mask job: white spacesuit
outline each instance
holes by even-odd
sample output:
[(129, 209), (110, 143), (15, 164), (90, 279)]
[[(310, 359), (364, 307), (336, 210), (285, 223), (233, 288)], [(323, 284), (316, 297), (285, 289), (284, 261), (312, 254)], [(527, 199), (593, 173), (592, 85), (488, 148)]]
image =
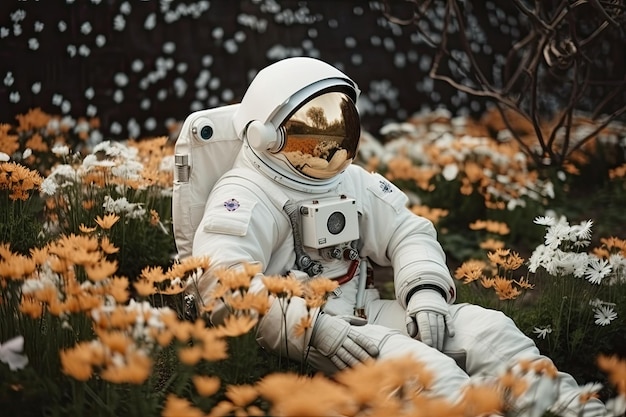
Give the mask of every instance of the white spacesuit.
[[(209, 256), (212, 267), (236, 267), (245, 263), (260, 263), (265, 275), (284, 275), (290, 272), (303, 279), (316, 276), (338, 279), (341, 284), (316, 317), (313, 329), (298, 337), (291, 329), (307, 312), (303, 299), (293, 299), (285, 317), (280, 308), (273, 306), (259, 324), (257, 338), (262, 347), (297, 360), (307, 359), (313, 366), (329, 373), (371, 357), (384, 358), (408, 354), (427, 364), (435, 375), (434, 391), (454, 400), (471, 375), (496, 373), (520, 359), (543, 359), (532, 340), (527, 337), (502, 313), (467, 304), (455, 304), (455, 288), (433, 225), (409, 211), (405, 194), (381, 175), (370, 173), (353, 164), (360, 138), (360, 123), (355, 104), (359, 91), (355, 83), (336, 68), (313, 58), (288, 58), (262, 69), (252, 82), (233, 116), (233, 127), (243, 144), (233, 166), (212, 188), (193, 242), (193, 256)], [(396, 300), (381, 300), (376, 289), (366, 285), (366, 259), (393, 268)], [(558, 407), (566, 406), (576, 413), (579, 386), (569, 374), (559, 374)], [(207, 302), (214, 280), (210, 271), (201, 278), (197, 288), (199, 297)], [(603, 405), (596, 401), (588, 412), (574, 415), (604, 416)], [(263, 286), (259, 277), (255, 277), (253, 288)], [(218, 308), (211, 320), (221, 321)]]

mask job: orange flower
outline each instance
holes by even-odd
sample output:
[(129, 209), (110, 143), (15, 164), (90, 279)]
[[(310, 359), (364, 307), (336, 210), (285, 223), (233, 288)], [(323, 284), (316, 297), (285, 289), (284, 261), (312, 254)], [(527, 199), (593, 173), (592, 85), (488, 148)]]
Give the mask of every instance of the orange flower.
[(307, 294), (309, 293), (305, 294), (305, 301), (307, 309), (313, 309), (322, 307), (326, 302), (328, 297), (317, 294)]
[(141, 270), (141, 278), (147, 282), (152, 283), (159, 283), (164, 281), (167, 277), (160, 266), (148, 266)]
[(464, 408), (469, 415), (498, 415), (504, 410), (505, 404), (498, 388), (499, 387), (484, 385), (468, 385), (463, 392), (463, 400)]
[(44, 307), (41, 302), (32, 297), (22, 297), (20, 304), (19, 311), (24, 314), (34, 319), (40, 318), (42, 316)]
[(88, 227), (81, 223), (80, 227), (79, 225), (79, 230), (83, 233), (90, 233), (94, 232), (97, 228), (95, 227)]
[(103, 236), (100, 241), (100, 245), (103, 251), (107, 254), (113, 254), (119, 252), (119, 248), (116, 247), (112, 244), (107, 236)]
[(464, 166), (463, 171), (467, 178), (470, 183), (476, 183), (485, 177), (484, 170), (480, 165), (472, 161), (467, 161)]
[(454, 275), (456, 279), (463, 280), (465, 284), (475, 281), (481, 278), (483, 271), (486, 266), (485, 262), (478, 260), (470, 260), (465, 262), (459, 267), (455, 271)]
[(244, 407), (254, 401), (258, 397), (259, 393), (255, 387), (251, 385), (229, 385), (226, 389), (225, 396), (235, 405), (239, 407)]
[(487, 256), (491, 262), (502, 267), (507, 271), (513, 271), (520, 267), (524, 263), (524, 259), (516, 252), (512, 252), (508, 249), (496, 249), (496, 252), (489, 252)]
[(98, 282), (103, 280), (113, 275), (117, 271), (118, 267), (117, 260), (111, 261), (105, 260), (101, 260), (97, 263), (93, 264), (84, 266), (87, 275), (91, 281)]
[(91, 199), (89, 200), (84, 200), (81, 204), (84, 209), (87, 210), (87, 211), (92, 209), (95, 205), (95, 201)]
[(34, 133), (25, 143), (25, 147), (28, 148), (32, 149), (34, 151), (42, 152), (46, 152), (49, 150), (48, 146), (43, 140), (43, 139), (42, 135), (38, 133)]
[(475, 230), (480, 230), (484, 229), (492, 233), (503, 235), (510, 233), (510, 229), (508, 227), (505, 223), (489, 220), (477, 220), (469, 225), (470, 229)]
[(494, 287), (495, 283), (495, 279), (486, 277), (483, 276), (480, 281), (482, 286), (485, 288), (490, 288)]
[(221, 382), (219, 378), (214, 376), (209, 376), (193, 375), (192, 380), (197, 392), (202, 396), (209, 397), (215, 394), (219, 390)]
[(46, 261), (48, 258), (48, 250), (47, 246), (42, 248), (32, 248), (29, 250), (31, 258), (35, 263), (37, 265), (43, 265)]
[(39, 108), (28, 109), (30, 110), (25, 114), (20, 114), (16, 115), (19, 125), (17, 128), (17, 132), (25, 132), (31, 130), (35, 130), (46, 127), (52, 118), (50, 115), (43, 111)]
[(502, 241), (491, 238), (488, 238), (480, 243), (480, 248), (486, 250), (490, 250), (494, 251), (498, 249), (503, 249), (505, 245), (506, 244)]
[(271, 305), (270, 298), (266, 292), (252, 293), (248, 292), (245, 297), (250, 309), (256, 311), (259, 315), (263, 316), (268, 312)]
[(605, 355), (601, 355), (597, 357), (598, 367), (604, 372), (608, 373), (608, 379), (615, 387), (618, 393), (623, 396), (626, 396), (626, 360), (620, 358), (615, 355), (611, 356)]
[(30, 196), (30, 191), (37, 189), (43, 180), (39, 173), (14, 162), (2, 162), (0, 165), (0, 189), (4, 189), (9, 191), (9, 198), (13, 201), (19, 200), (26, 201)]
[(103, 380), (118, 384), (127, 383), (139, 385), (146, 381), (151, 372), (152, 366), (152, 361), (150, 358), (140, 351), (132, 351), (125, 356), (126, 364), (118, 366), (116, 365), (111, 365), (102, 370), (100, 374)]
[(126, 329), (135, 323), (136, 319), (138, 315), (138, 312), (133, 310), (128, 310), (121, 306), (114, 308), (110, 313), (99, 315), (99, 318), (94, 320), (99, 327), (103, 328), (107, 328)]
[(159, 223), (160, 219), (159, 214), (156, 210), (152, 209), (150, 211), (150, 223), (152, 226), (156, 226)]
[(36, 268), (35, 262), (30, 258), (23, 255), (13, 254), (5, 259), (5, 261), (0, 261), (0, 277), (16, 280), (20, 280), (28, 276), (34, 272)]
[(471, 195), (474, 190), (474, 188), (467, 178), (462, 178), (462, 184), (460, 189), (460, 193), (464, 195)]
[(493, 287), (500, 300), (508, 300), (517, 298), (521, 293), (518, 289), (512, 286), (512, 281), (502, 277), (496, 276), (493, 282)]
[(527, 278), (523, 278), (523, 277), (518, 280), (514, 281), (520, 288), (525, 289), (532, 289), (535, 287), (534, 284), (531, 284), (529, 283)]
[(312, 316), (307, 315), (306, 317), (302, 317), (299, 322), (295, 325), (294, 330), (294, 334), (296, 337), (300, 337), (304, 335), (308, 329), (312, 328)]
[(181, 362), (186, 365), (192, 366), (198, 363), (202, 357), (203, 352), (201, 347), (197, 345), (182, 348), (178, 351), (178, 355)]
[(1, 242), (0, 245), (0, 258), (4, 258), (5, 259), (9, 258), (13, 256), (13, 252), (11, 250), (10, 245), (9, 243)]
[(450, 213), (448, 210), (437, 208), (431, 208), (427, 206), (423, 205), (413, 205), (410, 210), (417, 215), (425, 218), (436, 224), (441, 220), (441, 218), (446, 216)]
[(0, 152), (3, 152), (9, 155), (11, 155), (17, 151), (20, 147), (18, 135), (12, 135), (8, 134), (9, 130), (13, 127), (9, 124), (4, 123), (0, 123)]
[(170, 331), (166, 330), (160, 331), (156, 329), (152, 328), (150, 330), (152, 336), (157, 342), (161, 347), (165, 347), (169, 345), (173, 339), (173, 333)]
[(156, 294), (156, 288), (153, 283), (145, 280), (139, 280), (135, 282), (134, 281), (133, 286), (139, 295), (145, 297)]
[(128, 300), (129, 296), (128, 287), (128, 279), (125, 277), (112, 277), (108, 282), (108, 286), (107, 290), (108, 294), (114, 298), (116, 302), (120, 303), (124, 303)]
[(171, 279), (187, 277), (191, 273), (195, 273), (199, 270), (204, 271), (208, 269), (210, 265), (209, 259), (206, 257), (188, 257), (181, 261), (177, 262), (170, 266), (168, 270), (163, 279), (159, 280), (159, 282), (165, 279)]
[(121, 218), (117, 215), (113, 214), (107, 214), (102, 218), (98, 215), (95, 220), (98, 225), (103, 229), (109, 229)]
[(243, 335), (248, 333), (258, 322), (257, 318), (247, 315), (239, 315), (241, 316), (229, 315), (224, 321), (224, 325), (217, 327), (221, 335), (231, 337), (235, 337)]
[(268, 295), (264, 293), (254, 293), (246, 292), (242, 295), (241, 293), (227, 294), (224, 297), (224, 302), (233, 310), (241, 312), (249, 312), (253, 310), (259, 311), (261, 314), (265, 314), (269, 310), (270, 304)]
[(330, 293), (334, 291), (339, 285), (336, 281), (332, 280), (322, 277), (318, 278), (315, 278), (307, 281), (305, 285), (307, 290), (310, 290), (310, 293), (322, 296), (326, 296)]
[(232, 269), (221, 269), (214, 272), (220, 282), (225, 286), (232, 290), (240, 290), (249, 288), (251, 277), (243, 271), (236, 270)]
[(90, 379), (93, 373), (93, 364), (95, 345), (93, 345), (88, 342), (81, 342), (73, 348), (62, 350), (60, 353), (61, 364), (63, 373), (70, 376), (75, 379), (81, 381), (86, 381)]
[(102, 343), (105, 346), (113, 352), (117, 352), (123, 354), (126, 352), (133, 343), (132, 339), (126, 334), (121, 331), (117, 330), (113, 331), (107, 331), (100, 329), (96, 328), (95, 332)]
[(270, 293), (280, 298), (290, 298), (293, 296), (298, 297), (302, 296), (303, 292), (302, 283), (292, 276), (284, 277), (276, 275), (277, 276), (265, 276), (261, 279)]
[(341, 415), (356, 415), (355, 403), (350, 400), (350, 396), (346, 388), (320, 374), (316, 374), (312, 377), (301, 377), (291, 374), (271, 374), (263, 379), (257, 386), (258, 391), (261, 396), (270, 400), (272, 404), (269, 415), (302, 416)]
[(161, 413), (161, 417), (179, 417), (183, 416), (190, 417), (204, 417), (204, 413), (199, 409), (193, 406), (189, 400), (182, 398), (180, 398), (173, 394), (169, 394), (166, 399), (163, 411)]

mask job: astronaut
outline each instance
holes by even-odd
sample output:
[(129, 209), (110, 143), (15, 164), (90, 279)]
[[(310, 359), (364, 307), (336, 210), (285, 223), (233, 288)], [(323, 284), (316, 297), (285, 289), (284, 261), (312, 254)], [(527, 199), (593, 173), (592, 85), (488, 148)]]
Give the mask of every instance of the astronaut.
[[(372, 358), (386, 358), (408, 354), (428, 365), (435, 375), (433, 391), (454, 401), (471, 375), (496, 373), (520, 360), (549, 360), (540, 354), (533, 341), (527, 337), (503, 313), (468, 304), (455, 304), (456, 291), (432, 222), (412, 213), (407, 207), (408, 199), (402, 191), (379, 174), (371, 173), (352, 163), (356, 156), (360, 137), (360, 121), (355, 103), (360, 92), (354, 81), (333, 66), (314, 58), (296, 57), (282, 60), (261, 70), (251, 83), (233, 117), (234, 130), (243, 143), (232, 169), (222, 176), (211, 191), (193, 241), (193, 256), (209, 256), (212, 268), (236, 268), (246, 264), (259, 263), (263, 272), (253, 279), (252, 288), (261, 289), (261, 275), (293, 275), (303, 280), (318, 276), (339, 280), (340, 285), (317, 314), (312, 329), (299, 336), (291, 330), (306, 313), (304, 301), (296, 297), (291, 301), (286, 312), (274, 305), (258, 324), (257, 341), (266, 349), (299, 361), (305, 358), (314, 368), (330, 373)], [(580, 388), (570, 374), (558, 373), (558, 398), (553, 399), (555, 411), (571, 410), (572, 415), (602, 416), (606, 413), (601, 401), (588, 402), (582, 410), (578, 400)], [(376, 289), (367, 284), (367, 260), (394, 269), (395, 300), (382, 300)], [(200, 299), (208, 303), (215, 279), (211, 269), (202, 276), (196, 288)], [(210, 319), (217, 323), (222, 322), (224, 309), (216, 309)]]

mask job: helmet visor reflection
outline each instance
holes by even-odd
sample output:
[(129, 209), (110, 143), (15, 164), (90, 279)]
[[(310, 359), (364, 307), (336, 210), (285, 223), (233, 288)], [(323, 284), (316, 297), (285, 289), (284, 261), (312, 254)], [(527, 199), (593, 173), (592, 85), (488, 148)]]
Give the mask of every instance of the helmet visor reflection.
[(329, 92), (318, 96), (307, 102), (291, 115), (283, 125), (285, 132), (285, 146), (278, 152), (285, 156), (292, 166), (306, 176), (318, 179), (326, 179), (334, 176), (345, 169), (355, 157), (360, 137), (360, 120), (356, 107), (352, 101), (346, 94), (337, 92)]

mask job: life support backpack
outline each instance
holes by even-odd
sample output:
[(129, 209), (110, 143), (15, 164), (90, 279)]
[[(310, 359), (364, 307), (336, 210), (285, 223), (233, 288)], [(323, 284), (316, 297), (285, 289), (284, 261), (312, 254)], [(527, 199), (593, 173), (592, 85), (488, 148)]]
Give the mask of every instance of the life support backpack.
[(174, 236), (177, 249), (180, 260), (191, 255), (195, 232), (201, 221), (207, 199), (213, 187), (220, 177), (231, 168), (242, 146), (242, 141), (237, 135), (234, 128), (232, 118), (240, 104), (234, 104), (216, 108), (197, 111), (189, 115), (185, 120), (175, 144), (175, 165), (172, 204), (172, 215)]

